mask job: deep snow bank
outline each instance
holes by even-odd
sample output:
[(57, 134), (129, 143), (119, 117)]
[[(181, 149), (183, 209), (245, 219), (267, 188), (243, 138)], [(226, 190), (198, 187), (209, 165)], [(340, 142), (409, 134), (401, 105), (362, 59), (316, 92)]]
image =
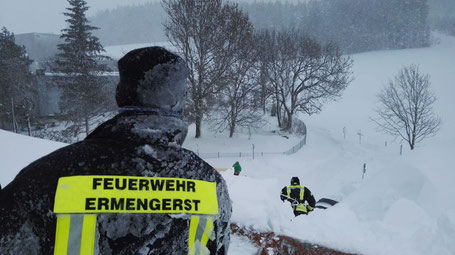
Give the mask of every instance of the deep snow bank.
[[(325, 130), (312, 127), (313, 137), (302, 151), (290, 156), (278, 156), (257, 160), (246, 160), (240, 161), (245, 170), (237, 178), (230, 172), (222, 173), (228, 184), (234, 210), (232, 220), (240, 225), (262, 231), (272, 231), (347, 252), (366, 254), (455, 254), (455, 248), (455, 230), (455, 188), (448, 183), (436, 186), (429, 177), (434, 169), (420, 168), (415, 165), (414, 156), (401, 156), (392, 154), (381, 147), (366, 146), (335, 139)], [(283, 204), (279, 199), (279, 193), (282, 187), (288, 184), (291, 176), (299, 176), (303, 185), (311, 189), (316, 198), (327, 197), (339, 200), (339, 204), (327, 210), (318, 210), (308, 216), (294, 218), (288, 204)], [(227, 159), (209, 160), (215, 166), (229, 164)], [(367, 162), (367, 172), (363, 181), (361, 175), (363, 162)], [(444, 177), (455, 180), (455, 172)], [(431, 161), (431, 157), (427, 157), (426, 161)]]
[(53, 151), (66, 145), (66, 144), (17, 134), (8, 131), (0, 130), (0, 182), (3, 188), (10, 182), (11, 182), (20, 170), (37, 159)]

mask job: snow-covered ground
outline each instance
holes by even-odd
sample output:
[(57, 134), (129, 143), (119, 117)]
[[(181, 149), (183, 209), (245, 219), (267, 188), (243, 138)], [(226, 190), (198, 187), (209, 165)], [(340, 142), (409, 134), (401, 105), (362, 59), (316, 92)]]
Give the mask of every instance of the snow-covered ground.
[[(213, 167), (228, 168), (238, 159), (243, 169), (240, 176), (233, 176), (232, 169), (222, 173), (228, 184), (230, 196), (233, 202), (233, 221), (239, 225), (263, 231), (271, 231), (348, 252), (363, 254), (398, 254), (402, 255), (427, 254), (455, 254), (455, 160), (455, 102), (452, 98), (455, 93), (455, 39), (451, 37), (441, 37), (441, 43), (425, 49), (413, 49), (364, 53), (353, 55), (355, 79), (345, 92), (342, 101), (328, 104), (321, 114), (309, 117), (301, 116), (308, 126), (307, 146), (291, 156), (279, 155), (251, 158), (224, 158), (206, 159)], [(399, 155), (400, 140), (395, 140), (376, 132), (374, 124), (369, 121), (376, 103), (376, 95), (382, 86), (397, 73), (401, 67), (412, 63), (419, 64), (422, 72), (429, 73), (432, 86), (438, 98), (434, 111), (444, 119), (438, 135), (425, 141), (412, 152), (403, 144), (403, 155)], [(0, 183), (5, 186), (19, 170), (33, 160), (63, 145), (61, 144), (20, 136), (0, 130)], [(284, 138), (262, 134), (238, 134), (231, 140), (225, 134), (213, 135), (204, 130), (204, 139), (193, 139), (194, 132), (190, 131), (185, 147), (206, 152), (221, 151), (250, 150), (252, 143), (280, 151), (298, 142), (298, 137)], [(317, 198), (325, 197), (335, 199), (341, 202), (328, 210), (317, 210), (309, 215), (295, 218), (288, 204), (283, 204), (279, 198), (280, 189), (289, 183), (291, 176), (298, 176), (302, 184), (307, 186)], [(232, 236), (230, 255), (255, 254), (255, 247), (242, 237)], [(359, 129), (363, 135), (361, 145), (356, 134)], [(366, 163), (366, 177), (362, 180), (362, 167)], [(347, 131), (347, 138), (343, 139), (343, 126)]]
[[(455, 254), (455, 157), (455, 103), (453, 99), (455, 92), (455, 38), (439, 36), (440, 43), (428, 48), (364, 53), (353, 55), (355, 79), (345, 92), (342, 101), (328, 105), (321, 114), (309, 117), (301, 116), (308, 126), (307, 146), (294, 155), (270, 157), (258, 160), (242, 160), (243, 176), (233, 177), (232, 172), (223, 174), (229, 185), (229, 190), (234, 202), (233, 221), (248, 227), (280, 233), (345, 251), (364, 254)], [(444, 120), (440, 132), (434, 137), (426, 140), (411, 152), (403, 141), (403, 156), (399, 155), (400, 139), (394, 140), (375, 131), (375, 125), (368, 118), (374, 116), (373, 109), (376, 105), (376, 95), (389, 79), (394, 78), (401, 66), (417, 63), (423, 73), (428, 73), (438, 100), (433, 110)], [(302, 183), (310, 188), (317, 199), (323, 196), (341, 201), (337, 206), (325, 211), (317, 211), (306, 217), (298, 217), (291, 222), (291, 210), (278, 199), (281, 188), (288, 183), (292, 176), (299, 176)], [(232, 165), (230, 159), (209, 159), (210, 164), (220, 167)], [(361, 179), (363, 163), (368, 164), (365, 179)], [(357, 134), (359, 129), (363, 135), (361, 145)], [(347, 131), (347, 138), (343, 139), (343, 126)]]
[[(292, 156), (274, 156), (258, 160), (244, 160), (240, 161), (244, 170), (237, 178), (230, 171), (222, 174), (227, 181), (234, 208), (232, 221), (244, 226), (264, 231), (272, 231), (348, 252), (363, 254), (455, 254), (455, 188), (452, 183), (455, 175), (448, 167), (454, 163), (449, 153), (435, 157), (440, 152), (439, 148), (420, 148), (416, 155), (409, 153), (403, 156), (387, 151), (384, 147), (369, 145), (359, 145), (355, 142), (334, 139), (326, 130), (309, 125), (309, 129), (313, 132), (313, 138), (308, 140), (308, 145)], [(299, 176), (303, 185), (307, 185), (317, 199), (324, 197), (339, 200), (339, 204), (325, 211), (319, 209), (308, 216), (294, 218), (290, 208), (279, 200), (279, 193), (282, 187), (288, 184), (291, 176)], [(232, 161), (228, 159), (208, 159), (212, 165), (221, 167), (230, 165)], [(367, 162), (367, 171), (362, 181), (362, 164)], [(229, 254), (246, 254), (239, 251)]]
[(5, 131), (0, 129), (0, 183), (2, 187), (5, 187), (8, 183), (12, 181), (19, 171), (26, 166), (37, 159), (61, 147), (66, 146), (66, 144), (20, 135)]

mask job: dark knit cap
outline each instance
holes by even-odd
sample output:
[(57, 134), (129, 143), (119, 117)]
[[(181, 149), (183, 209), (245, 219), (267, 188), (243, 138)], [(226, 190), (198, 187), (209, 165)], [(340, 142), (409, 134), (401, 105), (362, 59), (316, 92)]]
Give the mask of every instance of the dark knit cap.
[(146, 107), (163, 109), (173, 111), (182, 111), (184, 106), (184, 100), (186, 92), (186, 80), (189, 74), (189, 70), (182, 58), (161, 47), (147, 47), (133, 50), (129, 52), (118, 61), (118, 66), (120, 77), (120, 81), (116, 90), (116, 100), (119, 107)]
[(300, 185), (300, 181), (298, 177), (292, 177), (291, 180), (291, 185)]

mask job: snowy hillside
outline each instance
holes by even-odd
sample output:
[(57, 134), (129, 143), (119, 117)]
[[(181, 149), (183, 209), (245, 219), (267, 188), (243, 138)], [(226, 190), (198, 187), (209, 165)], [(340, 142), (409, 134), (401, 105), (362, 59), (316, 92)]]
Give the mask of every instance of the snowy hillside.
[[(234, 203), (233, 221), (248, 227), (280, 233), (352, 253), (371, 254), (455, 254), (455, 173), (454, 169), (455, 161), (455, 118), (453, 97), (455, 90), (455, 38), (439, 36), (440, 43), (429, 48), (364, 53), (354, 55), (354, 74), (356, 78), (346, 91), (341, 101), (329, 104), (321, 114), (310, 117), (301, 116), (307, 122), (309, 133), (306, 146), (295, 155), (271, 157), (267, 159), (242, 161), (245, 175), (235, 179), (231, 174), (225, 174)], [(426, 140), (411, 153), (404, 143), (404, 156), (399, 156), (399, 141), (375, 132), (374, 122), (369, 121), (376, 103), (376, 95), (384, 84), (397, 73), (401, 67), (414, 63), (420, 65), (421, 71), (430, 74), (430, 81), (438, 99), (434, 110), (444, 121), (438, 136)], [(302, 182), (311, 189), (316, 198), (328, 197), (342, 202), (328, 211), (318, 211), (306, 217), (299, 217), (290, 222), (291, 210), (278, 199), (280, 190), (294, 175), (300, 177)], [(232, 164), (228, 159), (208, 160), (212, 165), (220, 166)], [(363, 163), (368, 164), (365, 179), (361, 180)], [(363, 134), (361, 146), (356, 134), (359, 129)], [(347, 138), (343, 139), (342, 127), (347, 127)]]
[[(428, 48), (364, 53), (354, 55), (354, 73), (355, 79), (345, 92), (342, 101), (328, 104), (320, 115), (299, 117), (308, 125), (307, 146), (291, 156), (279, 155), (251, 158), (216, 158), (207, 160), (213, 167), (228, 168), (238, 159), (243, 169), (240, 176), (233, 176), (232, 169), (222, 173), (228, 184), (230, 196), (233, 201), (233, 222), (241, 226), (262, 231), (272, 231), (346, 252), (364, 254), (398, 254), (402, 255), (427, 254), (455, 254), (455, 170), (455, 118), (453, 97), (455, 90), (455, 37), (440, 37), (440, 43)], [(376, 95), (382, 86), (397, 73), (401, 66), (418, 63), (422, 72), (431, 74), (430, 80), (437, 97), (435, 112), (443, 118), (443, 124), (437, 136), (424, 141), (411, 153), (404, 143), (403, 156), (399, 155), (400, 140), (395, 140), (376, 132), (374, 124), (369, 121), (376, 103)], [(0, 130), (0, 182), (4, 187), (20, 169), (34, 159), (63, 145), (47, 141), (19, 136)], [(249, 151), (253, 143), (262, 144), (269, 149), (284, 150), (299, 141), (297, 137), (285, 138), (278, 136), (238, 134), (232, 139), (227, 138), (227, 134), (212, 135), (206, 130), (202, 139), (193, 139), (191, 130), (184, 147), (203, 152), (230, 152), (238, 150)], [(325, 197), (341, 201), (338, 205), (326, 210), (318, 210), (307, 216), (294, 217), (288, 204), (283, 204), (279, 198), (280, 189), (289, 183), (291, 176), (298, 176), (302, 184), (307, 186), (317, 199)], [(232, 236), (230, 255), (256, 254), (256, 248), (239, 236)], [(361, 145), (356, 134), (359, 129), (363, 135)], [(347, 128), (347, 138), (343, 139), (342, 127)], [(362, 167), (366, 163), (365, 179), (362, 179)]]
[[(240, 161), (244, 169), (241, 176), (235, 178), (230, 171), (223, 174), (228, 183), (230, 195), (234, 203), (233, 221), (243, 226), (264, 231), (271, 231), (334, 248), (347, 252), (365, 254), (455, 254), (455, 188), (451, 183), (455, 176), (445, 164), (454, 162), (446, 162), (430, 168), (431, 162), (422, 166), (422, 161), (440, 161), (433, 156), (437, 149), (422, 149), (414, 155), (401, 156), (388, 152), (382, 147), (357, 145), (357, 143), (334, 138), (325, 130), (310, 125), (313, 135), (302, 150), (292, 156), (277, 156), (256, 160), (244, 160)], [(326, 197), (338, 200), (341, 203), (325, 211), (318, 210), (306, 217), (294, 218), (290, 208), (279, 200), (279, 193), (282, 187), (288, 184), (291, 176), (299, 176), (303, 184), (310, 188), (316, 199)], [(228, 159), (207, 160), (214, 166), (228, 166), (233, 162)], [(367, 173), (362, 181), (362, 164), (367, 162)]]
[(20, 135), (5, 131), (0, 129), (0, 183), (2, 187), (5, 187), (8, 183), (12, 181), (19, 171), (30, 163), (43, 156), (53, 151), (66, 145), (66, 144)]

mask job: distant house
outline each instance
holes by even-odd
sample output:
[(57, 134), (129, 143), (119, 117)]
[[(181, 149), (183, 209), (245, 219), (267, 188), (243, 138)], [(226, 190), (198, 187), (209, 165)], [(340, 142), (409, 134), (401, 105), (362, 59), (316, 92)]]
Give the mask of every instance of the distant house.
[[(30, 59), (34, 61), (31, 66), (30, 71), (36, 75), (36, 84), (38, 93), (36, 111), (37, 115), (41, 117), (50, 116), (55, 116), (61, 113), (59, 106), (61, 90), (53, 81), (54, 74), (50, 72), (48, 63), (53, 59), (58, 52), (57, 45), (61, 43), (60, 35), (39, 33), (15, 34), (15, 40), (16, 44), (25, 46), (25, 48)], [(113, 96), (115, 92), (115, 85), (118, 81), (118, 73), (114, 72), (103, 74), (109, 77), (107, 86), (113, 86)], [(116, 71), (115, 59), (106, 63), (113, 71)]]
[[(37, 97), (37, 101), (36, 112), (38, 116), (43, 117), (52, 116), (56, 116), (61, 113), (59, 105), (61, 93), (61, 89), (55, 84), (53, 79), (56, 74), (45, 72), (38, 68), (36, 73), (35, 73), (37, 89), (38, 93)], [(118, 82), (119, 77), (117, 72), (110, 72), (103, 75), (108, 77), (106, 85), (112, 88), (112, 99), (115, 95), (115, 87)]]
[(15, 40), (16, 44), (24, 46), (30, 59), (34, 61), (31, 67), (31, 71), (35, 72), (36, 69), (44, 68), (45, 62), (51, 60), (58, 52), (57, 45), (62, 42), (59, 35), (54, 34), (34, 33), (27, 33), (25, 34), (19, 34), (15, 35)]

